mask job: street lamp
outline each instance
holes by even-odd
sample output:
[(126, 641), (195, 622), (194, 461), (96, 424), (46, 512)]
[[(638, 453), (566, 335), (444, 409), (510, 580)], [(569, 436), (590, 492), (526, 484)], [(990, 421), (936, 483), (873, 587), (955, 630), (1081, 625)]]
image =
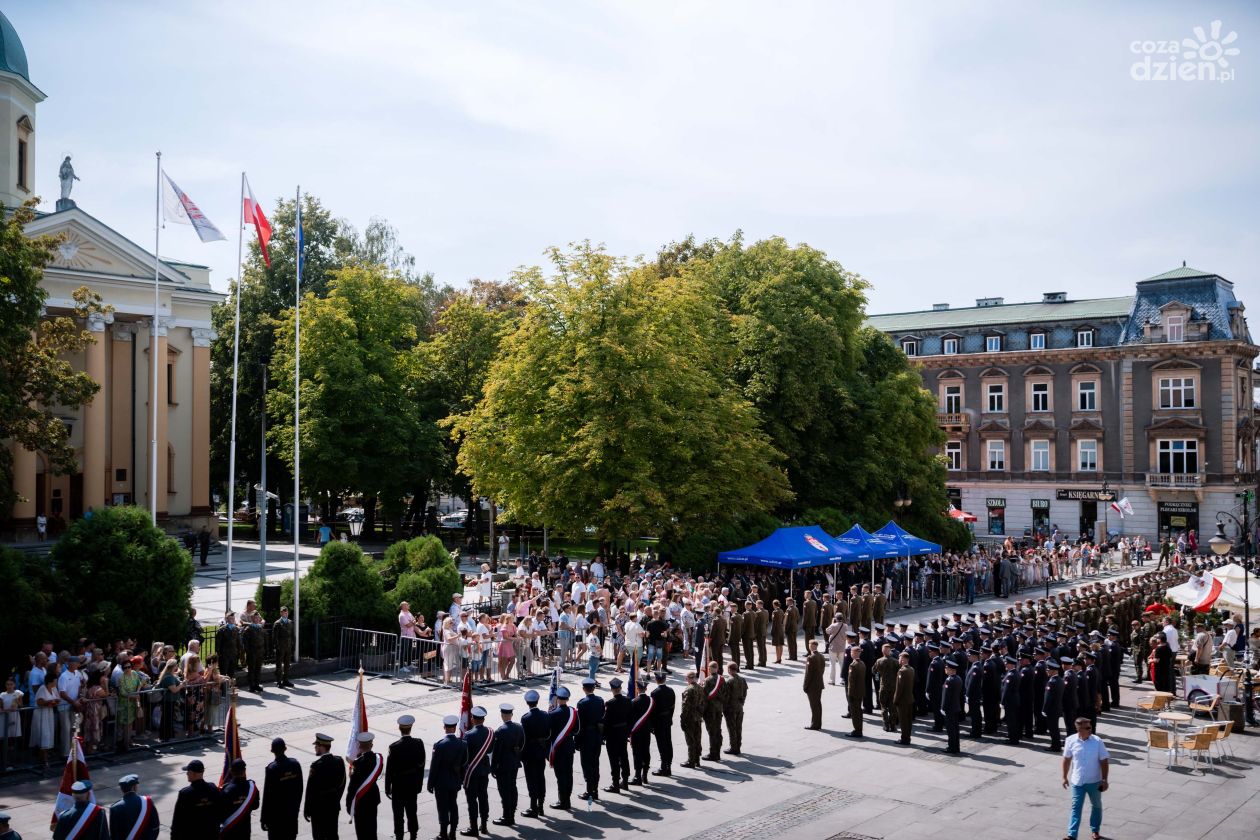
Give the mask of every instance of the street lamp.
[[(1228, 554), (1233, 549), (1233, 542), (1224, 534), (1224, 522), (1221, 517), (1228, 517), (1241, 527), (1241, 523), (1232, 514), (1217, 512), (1216, 533), (1208, 542), (1214, 554), (1221, 556)], [(1244, 706), (1247, 722), (1255, 727), (1256, 721), (1253, 707), (1251, 667), (1257, 663), (1244, 663)], [(1243, 570), (1244, 620), (1244, 639), (1250, 634), (1249, 596), (1249, 573), (1245, 557), (1241, 566)]]
[(362, 517), (356, 515), (348, 518), (348, 523), (352, 537), (357, 541), (361, 534), (364, 522)]

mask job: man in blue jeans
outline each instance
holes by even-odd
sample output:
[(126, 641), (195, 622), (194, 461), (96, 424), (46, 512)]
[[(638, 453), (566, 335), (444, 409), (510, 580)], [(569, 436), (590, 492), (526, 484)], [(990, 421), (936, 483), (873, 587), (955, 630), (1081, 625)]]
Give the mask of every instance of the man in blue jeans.
[(1068, 737), (1064, 745), (1062, 767), (1064, 788), (1072, 788), (1072, 804), (1066, 840), (1077, 840), (1085, 796), (1090, 799), (1090, 826), (1093, 840), (1099, 840), (1103, 813), (1101, 793), (1108, 789), (1109, 755), (1101, 739), (1093, 735), (1091, 721), (1086, 717), (1077, 717), (1075, 721), (1076, 733)]

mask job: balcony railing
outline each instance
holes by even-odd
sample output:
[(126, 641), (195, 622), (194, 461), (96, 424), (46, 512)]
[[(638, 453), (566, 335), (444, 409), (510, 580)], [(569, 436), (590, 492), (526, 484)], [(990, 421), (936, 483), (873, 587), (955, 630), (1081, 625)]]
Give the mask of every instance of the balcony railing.
[(1146, 483), (1148, 487), (1170, 489), (1196, 489), (1202, 486), (1204, 482), (1204, 476), (1200, 473), (1148, 473), (1146, 477)]
[(946, 427), (957, 427), (965, 429), (969, 426), (969, 419), (967, 413), (938, 411), (937, 416), (939, 426)]

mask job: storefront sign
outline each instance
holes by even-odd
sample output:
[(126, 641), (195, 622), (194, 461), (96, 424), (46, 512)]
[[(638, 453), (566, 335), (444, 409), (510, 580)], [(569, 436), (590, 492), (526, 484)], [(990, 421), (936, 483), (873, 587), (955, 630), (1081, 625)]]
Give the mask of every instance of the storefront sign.
[(986, 506), (989, 508), (1003, 508), (1006, 506), (1006, 502), (1005, 498), (986, 498)]
[(1197, 514), (1199, 511), (1199, 503), (1179, 501), (1173, 502), (1160, 502), (1158, 505), (1160, 512), (1167, 513), (1178, 513)]
[(1031, 499), (1031, 508), (1034, 510), (1049, 510), (1050, 506), (1050, 500), (1046, 499)]
[(1056, 498), (1061, 501), (1099, 501), (1108, 502), (1113, 501), (1118, 497), (1115, 490), (1065, 489), (1057, 489)]

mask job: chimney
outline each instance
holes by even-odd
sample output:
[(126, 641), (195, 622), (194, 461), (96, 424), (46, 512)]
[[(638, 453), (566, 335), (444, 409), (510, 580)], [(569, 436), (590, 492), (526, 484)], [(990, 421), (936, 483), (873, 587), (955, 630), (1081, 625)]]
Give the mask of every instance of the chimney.
[(936, 303), (932, 305), (932, 311), (945, 311), (949, 309), (949, 303)]
[(1065, 303), (1067, 299), (1065, 292), (1047, 292), (1043, 294), (1043, 303)]
[(990, 298), (980, 298), (976, 300), (976, 307), (990, 307), (1003, 305), (1005, 299), (1001, 297), (992, 297)]

